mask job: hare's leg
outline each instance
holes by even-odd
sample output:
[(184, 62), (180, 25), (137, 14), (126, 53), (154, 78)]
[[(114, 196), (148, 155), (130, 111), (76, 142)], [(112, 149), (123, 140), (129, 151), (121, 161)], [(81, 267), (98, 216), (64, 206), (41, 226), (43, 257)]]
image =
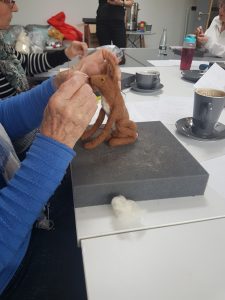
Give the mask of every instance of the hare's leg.
[(95, 138), (89, 142), (85, 143), (84, 146), (87, 149), (92, 149), (99, 145), (100, 144), (108, 138), (110, 134), (112, 126), (115, 121), (115, 113), (116, 112), (112, 111), (109, 117), (105, 126), (100, 134)]
[(105, 116), (105, 112), (102, 107), (100, 111), (97, 119), (93, 126), (89, 129), (86, 130), (83, 134), (81, 138), (82, 141), (83, 139), (83, 141), (87, 139), (93, 135), (99, 128), (104, 120)]
[(113, 133), (113, 137), (109, 140), (109, 145), (112, 146), (118, 146), (127, 144), (134, 143), (137, 138), (137, 128), (136, 124), (132, 121), (128, 120), (122, 120), (124, 121), (119, 121), (117, 125), (117, 130)]
[(137, 137), (133, 138), (135, 137), (128, 137), (124, 138), (125, 137), (121, 138), (111, 138), (109, 141), (109, 145), (113, 147), (118, 146), (124, 145), (131, 144), (135, 142)]
[(129, 120), (125, 119), (127, 120), (121, 120), (117, 122), (116, 127), (117, 128), (115, 132), (113, 132), (113, 137), (136, 137), (137, 135), (137, 126), (133, 121)]

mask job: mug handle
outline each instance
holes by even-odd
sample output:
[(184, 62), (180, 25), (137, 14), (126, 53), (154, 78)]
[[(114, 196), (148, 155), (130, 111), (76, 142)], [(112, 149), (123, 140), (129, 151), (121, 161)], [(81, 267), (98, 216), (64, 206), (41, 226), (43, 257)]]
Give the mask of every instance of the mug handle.
[(157, 81), (157, 75), (154, 75), (153, 80), (153, 82)]
[(158, 86), (158, 76), (156, 75), (154, 75), (153, 80), (153, 84), (154, 88), (157, 88)]
[(208, 102), (209, 103), (205, 102), (203, 104), (202, 102), (200, 109), (202, 117), (201, 120), (204, 124), (207, 115), (210, 110), (212, 109), (212, 103)]

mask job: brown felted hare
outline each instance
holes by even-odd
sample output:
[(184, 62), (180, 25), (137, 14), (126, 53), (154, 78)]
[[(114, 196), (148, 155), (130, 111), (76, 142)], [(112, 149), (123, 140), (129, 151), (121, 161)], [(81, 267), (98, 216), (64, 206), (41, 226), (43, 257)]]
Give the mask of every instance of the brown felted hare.
[[(137, 138), (137, 127), (135, 123), (129, 119), (129, 115), (122, 96), (118, 83), (118, 67), (109, 58), (107, 61), (108, 64), (107, 69), (107, 74), (97, 75), (91, 76), (90, 83), (92, 87), (100, 92), (102, 98), (101, 102), (102, 106), (97, 119), (94, 125), (90, 128), (86, 130), (81, 138), (84, 142), (84, 146), (86, 149), (90, 149), (94, 148), (103, 142), (107, 140), (110, 146), (117, 146), (129, 144), (134, 143)], [(108, 118), (107, 122), (101, 130), (101, 133), (97, 137), (93, 137), (93, 136), (100, 127), (104, 119), (106, 114)], [(89, 140), (92, 136), (92, 140), (86, 142), (86, 140)]]

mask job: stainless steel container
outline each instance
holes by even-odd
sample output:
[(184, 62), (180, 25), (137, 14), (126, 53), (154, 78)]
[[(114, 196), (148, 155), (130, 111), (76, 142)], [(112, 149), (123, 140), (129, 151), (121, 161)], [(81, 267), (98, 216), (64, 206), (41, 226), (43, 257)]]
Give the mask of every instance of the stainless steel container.
[(138, 18), (139, 4), (135, 2), (134, 2), (132, 6), (132, 7), (126, 9), (126, 29), (129, 31), (135, 31), (137, 30)]

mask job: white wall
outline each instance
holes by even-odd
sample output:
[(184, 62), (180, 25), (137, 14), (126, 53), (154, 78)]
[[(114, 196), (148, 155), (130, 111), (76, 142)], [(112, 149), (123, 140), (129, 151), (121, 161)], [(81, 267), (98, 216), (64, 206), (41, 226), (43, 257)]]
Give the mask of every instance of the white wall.
[(96, 11), (98, 4), (98, 0), (18, 0), (17, 3), (19, 7), (19, 12), (15, 13), (15, 17), (13, 19), (14, 24), (32, 24), (37, 23), (42, 24), (46, 24), (47, 19), (52, 16), (61, 11), (64, 11), (66, 15), (66, 23), (73, 25), (81, 23), (83, 17), (96, 17)]
[[(140, 8), (138, 21), (145, 21), (149, 24), (153, 25), (152, 31), (156, 33), (155, 35), (146, 38), (146, 46), (152, 48), (157, 48), (163, 27), (166, 26), (168, 31), (168, 44), (173, 45), (177, 45), (182, 43), (185, 23), (185, 19), (187, 8), (191, 5), (195, 4), (196, 0), (138, 0)], [(38, 23), (39, 24), (47, 24), (46, 20), (60, 11), (64, 11), (66, 15), (66, 23), (80, 27), (83, 17), (95, 17), (98, 4), (98, 0), (40, 0), (36, 1), (18, 0), (17, 2), (19, 6), (19, 12), (15, 13), (12, 24), (21, 24), (21, 25)]]

